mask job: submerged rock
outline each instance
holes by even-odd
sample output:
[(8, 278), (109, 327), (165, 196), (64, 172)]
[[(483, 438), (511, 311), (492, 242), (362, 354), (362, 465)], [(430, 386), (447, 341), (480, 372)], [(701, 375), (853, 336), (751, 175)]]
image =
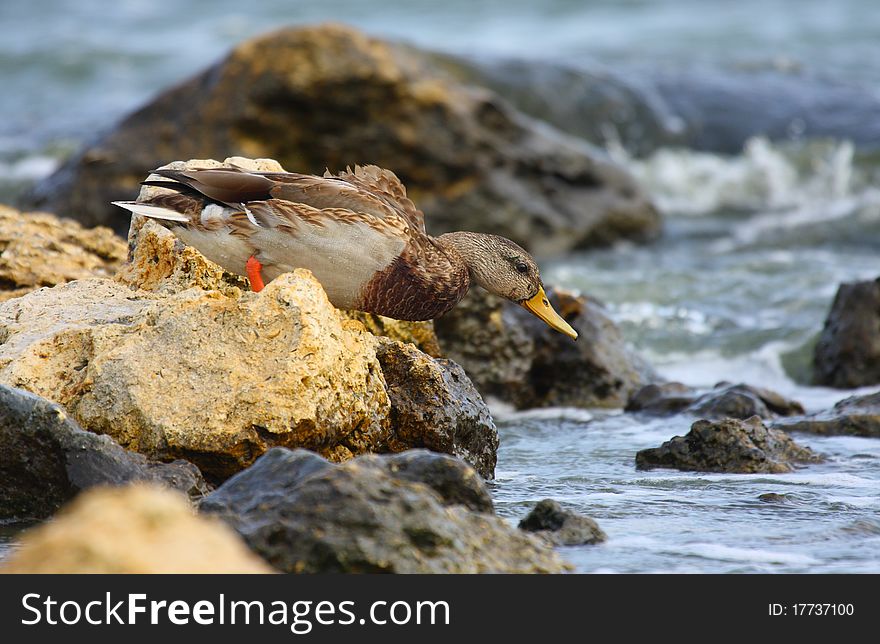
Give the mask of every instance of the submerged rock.
[(24, 520), (42, 518), (52, 515), (66, 502), (85, 489), (100, 485), (119, 485), (138, 480), (160, 482), (186, 493), (198, 496), (207, 490), (198, 468), (184, 461), (169, 463), (151, 463), (142, 455), (125, 450), (107, 436), (101, 436), (82, 430), (59, 405), (24, 391), (0, 384), (0, 520)]
[(271, 573), (271, 568), (248, 550), (235, 533), (216, 519), (194, 516), (186, 497), (170, 491), (143, 485), (134, 485), (123, 488), (91, 490), (81, 495), (49, 522), (23, 534), (20, 545), (0, 568), (0, 573), (97, 573), (101, 574), (198, 573)]
[(852, 388), (880, 384), (880, 278), (873, 281), (841, 284), (836, 295), (815, 349), (813, 378), (815, 384), (841, 388)]
[(757, 497), (759, 501), (766, 503), (783, 504), (787, 504), (791, 502), (790, 496), (784, 494), (774, 493), (763, 493)]
[(687, 471), (738, 473), (783, 473), (793, 471), (795, 464), (821, 462), (824, 458), (808, 448), (800, 446), (783, 432), (766, 427), (757, 416), (747, 420), (727, 419), (717, 421), (699, 420), (694, 423), (686, 436), (676, 436), (659, 447), (639, 451), (636, 456), (637, 469), (672, 468)]
[(650, 384), (637, 391), (630, 399), (626, 407), (626, 411), (663, 415), (668, 415), (682, 412), (712, 419), (731, 418), (746, 419), (757, 416), (765, 419), (803, 414), (804, 410), (800, 403), (786, 398), (771, 390), (743, 384), (718, 383), (712, 390), (706, 392), (675, 382), (658, 384)]
[(797, 431), (823, 435), (851, 435), (867, 437), (880, 437), (880, 391), (869, 395), (849, 397), (837, 403), (832, 410), (804, 417), (781, 421), (774, 424), (774, 428), (787, 431)]
[(597, 148), (522, 115), (487, 89), (464, 83), (450, 75), (437, 55), (367, 37), (351, 28), (332, 25), (280, 30), (237, 46), (224, 60), (190, 80), (167, 91), (145, 107), (130, 115), (114, 130), (80, 152), (37, 188), (36, 201), (51, 210), (74, 213), (86, 224), (109, 224), (122, 233), (128, 224), (108, 202), (133, 197), (140, 177), (171, 159), (236, 154), (277, 158), (288, 169), (313, 173), (342, 169), (349, 165), (371, 163), (392, 169), (403, 181), (416, 204), (425, 211), (431, 232), (465, 229), (502, 234), (537, 252), (548, 253), (624, 239), (646, 239), (659, 233), (660, 216), (631, 176)]
[(45, 213), (23, 213), (0, 204), (0, 301), (18, 297), (37, 288), (59, 284), (86, 277), (112, 275), (125, 258), (125, 244), (108, 228), (85, 229), (77, 222)]
[(488, 494), (476, 473), (450, 457), (422, 452), (389, 456), (364, 456), (336, 465), (304, 450), (271, 449), (248, 469), (233, 477), (202, 501), (201, 511), (218, 515), (239, 532), (254, 551), (283, 572), (416, 573), (561, 572), (567, 569), (557, 554), (536, 539), (514, 529), (498, 517), (469, 508), (490, 508)]
[(471, 291), (460, 305), (434, 323), (443, 352), (463, 367), (482, 393), (511, 403), (520, 408), (558, 406), (593, 407), (623, 407), (634, 391), (657, 377), (647, 363), (628, 348), (619, 329), (595, 302), (557, 288), (548, 290), (548, 295), (554, 308), (579, 332), (577, 342), (553, 330), (529, 313), (479, 289)]
[(535, 533), (544, 538), (554, 545), (567, 546), (599, 543), (606, 540), (607, 536), (593, 519), (564, 509), (559, 503), (551, 499), (546, 499), (539, 502), (525, 518), (521, 520), (518, 527), (522, 530)]

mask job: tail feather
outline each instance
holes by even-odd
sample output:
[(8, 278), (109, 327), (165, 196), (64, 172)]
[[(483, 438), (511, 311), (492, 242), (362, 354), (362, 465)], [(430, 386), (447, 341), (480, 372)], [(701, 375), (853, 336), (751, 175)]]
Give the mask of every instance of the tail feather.
[(237, 208), (242, 204), (252, 201), (272, 199), (271, 189), (275, 185), (272, 180), (262, 175), (231, 168), (177, 170), (160, 168), (153, 171), (153, 173), (181, 184), (200, 193), (215, 202)]
[(190, 221), (189, 217), (183, 214), (170, 209), (152, 205), (130, 201), (114, 201), (113, 204), (125, 209), (135, 214), (155, 219), (185, 223)]

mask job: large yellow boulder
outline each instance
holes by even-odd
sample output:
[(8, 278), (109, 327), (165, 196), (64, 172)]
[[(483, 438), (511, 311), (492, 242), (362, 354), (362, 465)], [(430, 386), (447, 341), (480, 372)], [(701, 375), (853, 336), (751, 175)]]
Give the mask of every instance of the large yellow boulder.
[(157, 458), (184, 457), (196, 463), (207, 475), (222, 479), (240, 469), (273, 445), (294, 445), (315, 450), (331, 458), (345, 458), (353, 452), (377, 450), (387, 441), (389, 402), (375, 348), (377, 340), (358, 323), (347, 319), (330, 304), (320, 284), (305, 270), (277, 278), (260, 293), (245, 292), (239, 298), (195, 288), (164, 297), (130, 288), (108, 280), (82, 280), (13, 300), (0, 307), (0, 334), (8, 340), (0, 347), (0, 382), (32, 391), (62, 404), (85, 429), (110, 435), (124, 446)]

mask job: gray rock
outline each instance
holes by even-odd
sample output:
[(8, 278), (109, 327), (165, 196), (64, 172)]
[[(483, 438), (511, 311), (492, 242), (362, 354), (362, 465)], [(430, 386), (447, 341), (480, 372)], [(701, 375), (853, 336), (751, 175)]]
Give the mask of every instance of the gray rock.
[(563, 546), (594, 544), (605, 541), (607, 536), (593, 519), (564, 509), (559, 503), (551, 499), (546, 499), (537, 503), (530, 513), (520, 522), (518, 527), (522, 530), (535, 533), (544, 538), (554, 545)]
[(727, 419), (717, 421), (699, 420), (694, 423), (686, 436), (676, 436), (659, 447), (639, 451), (636, 456), (637, 469), (672, 468), (684, 471), (695, 471), (737, 473), (783, 473), (792, 471), (795, 464), (821, 462), (824, 458), (808, 448), (799, 445), (783, 432), (766, 427), (757, 416), (747, 420)]
[(412, 449), (395, 455), (376, 457), (364, 456), (365, 463), (369, 459), (376, 467), (383, 467), (394, 477), (428, 486), (441, 497), (445, 505), (462, 505), (476, 512), (494, 514), (494, 505), (490, 494), (483, 480), (473, 468), (461, 460), (439, 457), (436, 453), (422, 449)]
[[(280, 571), (314, 573), (324, 572), (387, 573), (562, 572), (568, 567), (540, 540), (522, 533), (492, 514), (475, 512), (459, 502), (474, 497), (479, 478), (472, 470), (459, 491), (450, 483), (461, 474), (462, 463), (449, 456), (420, 452), (413, 456), (363, 456), (335, 465), (308, 451), (274, 448), (202, 500), (200, 511), (217, 515), (240, 533), (252, 549)], [(452, 468), (453, 474), (438, 476), (438, 469)], [(428, 474), (427, 480), (419, 482), (419, 471)]]
[(60, 406), (33, 394), (0, 384), (0, 518), (18, 520), (42, 518), (52, 515), (59, 507), (82, 490), (98, 485), (119, 485), (138, 480), (156, 481), (194, 496), (206, 492), (207, 488), (198, 469), (186, 461), (167, 463), (149, 462), (144, 456), (125, 450), (109, 437), (84, 431), (70, 418)]
[(758, 496), (757, 499), (765, 503), (783, 504), (787, 504), (791, 502), (789, 497), (785, 494), (773, 493), (763, 493)]
[(554, 307), (580, 334), (576, 342), (554, 331), (521, 307), (513, 306), (476, 288), (451, 312), (434, 323), (441, 347), (448, 356), (462, 366), (483, 395), (495, 397), (521, 408), (557, 406), (592, 407), (623, 407), (634, 391), (657, 378), (650, 366), (628, 348), (619, 329), (596, 302), (556, 288), (547, 288), (547, 294)]
[(787, 65), (759, 70), (729, 65), (702, 70), (649, 63), (644, 65), (593, 63), (580, 57), (575, 63), (518, 58), (510, 60), (484, 56), (475, 60), (458, 60), (457, 72), (464, 77), (476, 77), (529, 114), (600, 145), (606, 142), (611, 128), (628, 150), (642, 157), (661, 147), (675, 147), (737, 155), (749, 139), (759, 136), (775, 141), (790, 141), (793, 124), (798, 123), (811, 139), (851, 140), (860, 150), (880, 149), (880, 125), (874, 117), (880, 110), (880, 99), (870, 87), (816, 74), (794, 72)]
[(813, 379), (815, 384), (841, 388), (852, 388), (880, 384), (880, 278), (874, 281), (841, 284), (834, 300), (815, 349), (813, 365)]
[(341, 25), (278, 30), (238, 46), (222, 61), (188, 81), (168, 90), (76, 155), (36, 189), (33, 199), (40, 208), (66, 214), (90, 225), (105, 224), (124, 234), (129, 222), (110, 201), (133, 198), (145, 173), (174, 159), (240, 156), (275, 158), (290, 171), (317, 173), (372, 162), (397, 172), (417, 205), (425, 211), (431, 233), (460, 229), (502, 234), (537, 252), (547, 253), (627, 239), (645, 240), (659, 233), (660, 215), (631, 176), (596, 147), (524, 116), (489, 90), (450, 77), (437, 55), (373, 39)]
[(698, 398), (698, 390), (678, 382), (668, 382), (666, 383), (650, 383), (637, 390), (628, 400), (625, 411), (632, 412), (639, 412), (656, 415), (673, 415), (685, 411)]
[(796, 431), (824, 435), (851, 435), (867, 437), (880, 437), (880, 391), (869, 395), (849, 397), (837, 403), (832, 410), (799, 418), (778, 421), (772, 427), (786, 431)]
[(498, 433), (486, 404), (462, 368), (454, 362), (444, 359), (435, 359), (418, 350), (414, 346), (380, 337), (377, 356), (382, 369), (391, 406), (391, 422), (393, 433), (389, 449), (396, 451), (420, 447), (457, 456), (473, 466), (479, 474), (488, 479), (493, 478), (499, 442)]
[(710, 419), (732, 418), (747, 419), (756, 416), (766, 419), (803, 414), (804, 410), (800, 403), (786, 398), (773, 391), (744, 384), (719, 383), (712, 390), (704, 392), (677, 382), (650, 384), (637, 391), (630, 399), (625, 411), (640, 412), (658, 415), (669, 415), (677, 413), (687, 413)]

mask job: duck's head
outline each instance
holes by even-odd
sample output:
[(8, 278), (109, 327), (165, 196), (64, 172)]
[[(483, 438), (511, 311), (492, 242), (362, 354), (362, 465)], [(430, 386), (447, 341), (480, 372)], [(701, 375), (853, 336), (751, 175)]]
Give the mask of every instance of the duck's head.
[(538, 266), (529, 253), (511, 240), (496, 235), (462, 232), (442, 234), (439, 240), (452, 246), (463, 259), (469, 270), (472, 281), (491, 293), (521, 305), (554, 329), (574, 339), (579, 335), (552, 307), (543, 287)]

